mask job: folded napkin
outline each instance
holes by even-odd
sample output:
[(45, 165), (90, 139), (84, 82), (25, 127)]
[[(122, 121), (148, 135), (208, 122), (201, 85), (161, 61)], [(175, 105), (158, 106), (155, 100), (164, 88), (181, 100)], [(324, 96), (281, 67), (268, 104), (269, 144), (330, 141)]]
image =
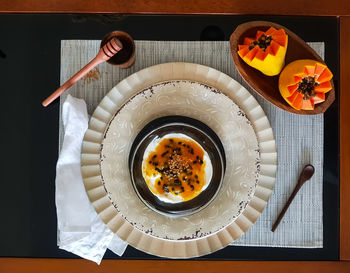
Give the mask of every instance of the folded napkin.
[(63, 144), (57, 164), (56, 173), (56, 202), (58, 226), (58, 243), (59, 248), (73, 253), (86, 259), (88, 259), (100, 264), (106, 250), (108, 248), (119, 256), (123, 254), (128, 244), (118, 237), (104, 224), (95, 211), (90, 202), (85, 191), (82, 179), (80, 166), (81, 148), (82, 142), (85, 132), (88, 127), (88, 115), (85, 101), (68, 95), (63, 105), (62, 112), (62, 119), (64, 127), (64, 135)]

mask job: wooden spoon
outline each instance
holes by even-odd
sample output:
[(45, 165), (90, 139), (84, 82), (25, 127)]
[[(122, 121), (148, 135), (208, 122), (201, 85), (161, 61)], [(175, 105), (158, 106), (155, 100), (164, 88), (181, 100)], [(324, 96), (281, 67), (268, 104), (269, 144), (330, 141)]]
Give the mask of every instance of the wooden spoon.
[(92, 60), (78, 72), (45, 100), (42, 103), (43, 106), (46, 107), (57, 98), (65, 91), (84, 76), (96, 66), (101, 63), (108, 60), (112, 57), (123, 48), (122, 44), (117, 38), (113, 38), (100, 49), (96, 57)]
[(300, 189), (304, 184), (307, 181), (313, 176), (315, 169), (313, 168), (315, 167), (310, 164), (309, 164), (305, 166), (301, 173), (297, 184), (295, 188), (284, 207), (280, 213), (277, 219), (272, 227), (271, 231), (274, 232), (285, 214), (291, 203), (296, 195)]

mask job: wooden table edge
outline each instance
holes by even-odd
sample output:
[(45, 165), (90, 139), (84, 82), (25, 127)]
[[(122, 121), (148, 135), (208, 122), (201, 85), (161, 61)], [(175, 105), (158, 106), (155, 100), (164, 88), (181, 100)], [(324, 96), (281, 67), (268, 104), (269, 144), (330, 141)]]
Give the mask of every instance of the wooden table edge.
[(30, 258), (0, 258), (0, 272), (63, 272), (67, 273), (80, 271), (83, 272), (115, 272), (117, 268), (118, 271), (135, 272), (163, 272), (165, 268), (169, 272), (181, 271), (182, 272), (192, 272), (196, 270), (201, 270), (201, 273), (210, 272), (222, 272), (223, 268), (227, 272), (248, 272), (253, 270), (257, 270), (261, 273), (267, 272), (271, 273), (284, 272), (281, 270), (291, 270), (294, 272), (350, 272), (350, 226), (350, 199), (347, 194), (350, 193), (350, 125), (350, 106), (350, 92), (347, 92), (346, 79), (350, 79), (350, 16), (340, 16), (340, 23), (340, 122), (340, 234), (340, 261), (228, 261), (203, 261), (135, 260), (103, 260), (100, 267), (91, 262), (80, 259), (52, 259)]
[(235, 272), (235, 273), (242, 272), (277, 273), (291, 271), (291, 272), (306, 273), (314, 272), (321, 273), (337, 272), (338, 273), (346, 273), (350, 272), (350, 262), (348, 261), (249, 261), (212, 261), (156, 260), (103, 260), (100, 266), (92, 262), (81, 259), (57, 259), (13, 258), (0, 258), (0, 272), (21, 272), (32, 273), (51, 272), (49, 273), (62, 272), (66, 273), (87, 272), (91, 273), (100, 272), (126, 272), (130, 273), (135, 272), (152, 273), (165, 272), (179, 272), (183, 273), (190, 272), (213, 273), (218, 272), (222, 273)]
[(349, 196), (350, 192), (350, 109), (348, 106), (350, 102), (350, 91), (346, 83), (350, 78), (350, 16), (345, 17), (340, 17), (340, 260), (350, 260), (350, 200)]
[(282, 5), (277, 0), (271, 1), (250, 0), (248, 5), (246, 1), (236, 0), (217, 0), (214, 2), (210, 0), (153, 0), (149, 1), (139, 0), (120, 0), (108, 1), (108, 6), (104, 1), (92, 0), (62, 0), (58, 1), (36, 0), (27, 1), (19, 0), (2, 0), (0, 3), (0, 12), (7, 13), (101, 13), (146, 14), (218, 14), (244, 14), (287, 15), (322, 16), (345, 16), (350, 15), (350, 6), (348, 0), (319, 0), (316, 5), (314, 1), (303, 1), (302, 7), (299, 0), (289, 0), (288, 4)]

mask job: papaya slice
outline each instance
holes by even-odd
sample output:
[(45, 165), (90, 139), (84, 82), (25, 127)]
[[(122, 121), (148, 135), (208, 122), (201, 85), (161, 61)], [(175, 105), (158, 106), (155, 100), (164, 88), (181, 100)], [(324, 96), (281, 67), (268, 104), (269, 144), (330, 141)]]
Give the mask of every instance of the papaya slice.
[(328, 92), (332, 89), (332, 85), (331, 85), (330, 81), (328, 81), (326, 82), (320, 83), (320, 84), (314, 87), (315, 92), (324, 93)]
[(254, 39), (246, 37), (245, 39), (244, 37), (244, 45), (249, 45), (255, 41)]
[(281, 30), (276, 30), (273, 32), (274, 36), (279, 35), (284, 35), (285, 33), (283, 29), (279, 29)]
[(256, 35), (256, 39), (260, 38), (263, 34), (266, 34), (262, 31), (258, 30)]
[(333, 75), (329, 69), (324, 69), (324, 70), (317, 79), (317, 81), (321, 83), (329, 81), (332, 79)]
[(315, 68), (314, 74), (317, 75), (318, 79), (319, 77), (327, 67), (323, 65), (317, 64), (316, 63)]
[(315, 66), (305, 66), (304, 71), (305, 75), (307, 75), (313, 77), (314, 77), (315, 73)]
[(280, 45), (274, 41), (271, 41), (270, 47), (268, 48), (267, 49), (268, 53), (269, 53), (274, 56), (276, 56), (277, 52), (278, 54), (278, 50), (280, 47)]
[(255, 37), (256, 38), (246, 37), (243, 40), (243, 45), (238, 45), (238, 54), (247, 64), (260, 71), (267, 76), (271, 76), (278, 75), (281, 71), (284, 65), (285, 57), (286, 52), (288, 43), (288, 37), (283, 28), (278, 30), (272, 27), (270, 27), (266, 32), (258, 30)]
[(292, 95), (286, 98), (288, 102), (292, 105), (298, 94), (298, 92), (294, 92), (291, 94)]
[(313, 99), (314, 103), (317, 104), (322, 102), (325, 101), (325, 93), (317, 93)]
[(288, 98), (288, 102), (289, 101), (291, 106), (296, 109), (299, 110), (302, 108), (303, 104), (303, 96), (302, 94), (298, 92), (294, 92), (292, 96)]
[(294, 84), (296, 85), (291, 85), (287, 87), (289, 92), (290, 92), (290, 96), (291, 95), (298, 89), (299, 83)]
[(263, 61), (266, 57), (268, 53), (267, 52), (260, 49), (259, 49), (255, 57), (256, 58)]
[(314, 102), (313, 98), (309, 98), (311, 99), (305, 100), (303, 99), (302, 107), (300, 107), (304, 110), (313, 110), (314, 108)]
[(273, 35), (275, 36), (273, 38), (275, 42), (279, 44), (279, 45), (284, 47), (285, 45), (286, 47), (286, 43), (285, 34), (281, 34), (277, 35)]
[(303, 102), (303, 95), (298, 92), (295, 92), (297, 95), (292, 104), (292, 105), (295, 109), (300, 110), (302, 108)]
[(312, 60), (297, 60), (287, 65), (280, 74), (279, 81), (279, 90), (282, 96), (290, 106), (298, 110), (313, 110), (315, 104), (325, 101), (325, 93), (329, 92), (332, 88), (331, 80), (333, 75), (325, 64)]
[(249, 47), (247, 46), (249, 45), (239, 45), (238, 48), (239, 46), (239, 50), (241, 50)]
[(294, 83), (300, 83), (298, 82), (302, 81), (303, 76), (301, 75), (295, 75), (294, 78)]
[(259, 50), (256, 46), (255, 48), (254, 48), (248, 52), (245, 56), (245, 58), (249, 60), (250, 61), (252, 61), (255, 57), (257, 54)]
[(248, 47), (250, 46), (246, 45), (242, 45), (244, 46), (240, 46), (240, 48), (238, 52), (241, 56), (246, 56), (246, 54), (250, 51)]
[(265, 33), (265, 35), (273, 35), (271, 34), (277, 31), (274, 27), (270, 27)]

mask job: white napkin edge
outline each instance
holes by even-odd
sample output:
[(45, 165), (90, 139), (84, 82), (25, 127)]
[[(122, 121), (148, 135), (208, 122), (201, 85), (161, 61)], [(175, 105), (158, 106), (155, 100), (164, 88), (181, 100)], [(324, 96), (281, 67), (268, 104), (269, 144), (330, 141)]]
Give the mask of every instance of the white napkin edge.
[[(81, 184), (82, 189), (85, 194), (88, 203), (88, 207), (85, 206), (84, 211), (90, 213), (90, 219), (86, 220), (84, 225), (71, 225), (68, 223), (62, 223), (59, 221), (60, 209), (60, 198), (56, 198), (57, 217), (58, 217), (57, 243), (59, 248), (73, 253), (86, 259), (92, 260), (99, 265), (107, 248), (116, 254), (122, 256), (126, 249), (128, 244), (112, 232), (102, 221), (92, 206), (86, 194), (83, 184), (82, 178), (80, 173)], [(75, 98), (68, 94), (62, 108), (62, 119), (65, 132), (62, 149), (57, 164), (57, 172), (58, 176), (63, 176), (59, 169), (65, 166), (60, 160), (67, 152), (70, 157), (70, 149), (73, 142), (73, 148), (77, 148), (77, 142), (71, 139), (65, 143), (66, 136), (77, 128), (80, 129), (80, 143), (82, 142), (85, 132), (88, 127), (88, 118), (86, 104), (84, 100)], [(68, 162), (67, 166), (72, 164), (71, 168), (78, 167), (80, 172), (80, 160), (81, 146), (78, 154), (79, 158), (73, 158), (72, 162)], [(72, 116), (75, 122), (80, 122), (80, 126), (73, 126), (74, 128), (70, 128)], [(56, 191), (57, 189), (57, 182), (60, 183), (60, 177), (56, 178)], [(77, 151), (73, 154), (76, 156)], [(75, 162), (77, 159), (79, 162)]]

